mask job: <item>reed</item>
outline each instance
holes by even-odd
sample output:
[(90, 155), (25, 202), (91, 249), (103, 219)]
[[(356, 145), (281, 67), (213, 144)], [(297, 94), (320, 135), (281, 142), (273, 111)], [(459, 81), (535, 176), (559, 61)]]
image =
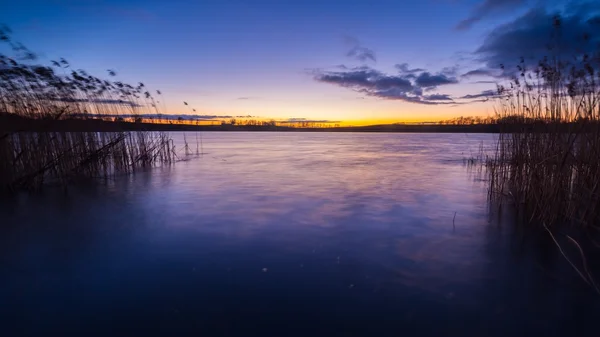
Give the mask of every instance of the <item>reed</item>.
[[(597, 271), (600, 266), (591, 267), (587, 255), (598, 256), (598, 238), (600, 234), (600, 50), (591, 55), (551, 48), (549, 55), (534, 65), (527, 64), (523, 59), (515, 69), (501, 69), (506, 73), (514, 75), (505, 85), (498, 85), (497, 121), (500, 132), (496, 147), (491, 156), (482, 157), (489, 184), (489, 197), (491, 204), (500, 208), (508, 203), (517, 215), (518, 224), (537, 227), (548, 235), (561, 254), (584, 282), (600, 293), (599, 284), (593, 276), (593, 269)], [(555, 29), (560, 32), (560, 18), (554, 18)]]
[[(559, 50), (539, 61), (538, 65), (528, 66), (522, 59), (515, 72), (509, 83), (498, 86), (498, 105), (496, 110), (500, 133), (494, 154), (485, 161), (488, 174), (490, 199), (498, 204), (510, 199), (528, 223), (551, 226), (572, 225), (582, 228), (600, 230), (600, 54), (592, 55), (585, 54), (567, 58), (560, 55), (566, 55)], [(560, 29), (560, 21), (556, 21), (556, 29)]]
[[(491, 213), (497, 215), (500, 222), (507, 215), (511, 216), (511, 223), (516, 224), (520, 233), (535, 232), (530, 243), (536, 246), (542, 242), (542, 247), (553, 246), (566, 263), (565, 267), (576, 272), (572, 274), (580, 279), (591, 289), (600, 295), (600, 266), (599, 262), (600, 233), (600, 50), (594, 55), (562, 50), (556, 47), (561, 41), (555, 41), (555, 45), (549, 47), (548, 56), (533, 64), (522, 59), (514, 69), (500, 68), (508, 79), (497, 87), (496, 114), (493, 120), (499, 131), (498, 140), (493, 149), (481, 148), (478, 156), (465, 159), (465, 163), (475, 178), (482, 178), (487, 182)], [(560, 31), (560, 18), (554, 18), (555, 30)]]
[[(164, 133), (136, 132), (50, 132), (0, 132), (0, 191), (13, 191), (21, 189), (37, 189), (47, 183), (67, 184), (75, 179), (106, 177), (119, 173), (128, 173), (160, 163), (172, 163), (176, 157), (172, 140)], [(118, 81), (105, 80), (92, 76), (81, 70), (72, 70), (67, 60), (52, 61), (52, 66), (38, 65), (35, 54), (11, 39), (11, 31), (5, 27), (0, 27), (0, 41), (8, 45), (14, 56), (0, 55), (0, 114), (7, 116), (13, 115), (42, 121), (97, 118), (94, 116), (114, 116), (114, 121), (124, 114), (138, 115), (140, 109), (151, 107), (159, 114), (156, 102), (143, 83), (134, 86)], [(109, 77), (116, 77), (116, 72), (109, 70)]]

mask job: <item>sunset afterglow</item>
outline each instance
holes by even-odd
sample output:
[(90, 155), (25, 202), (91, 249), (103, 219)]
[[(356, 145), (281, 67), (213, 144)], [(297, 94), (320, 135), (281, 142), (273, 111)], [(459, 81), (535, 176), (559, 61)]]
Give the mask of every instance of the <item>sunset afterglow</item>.
[[(64, 56), (75, 69), (83, 69), (96, 76), (105, 76), (107, 68), (117, 71), (116, 80), (131, 83), (144, 82), (147, 88), (163, 91), (164, 114), (189, 114), (185, 101), (200, 115), (216, 115), (225, 118), (240, 116), (283, 121), (300, 118), (318, 121), (340, 121), (345, 124), (439, 121), (461, 116), (489, 116), (494, 114), (494, 103), (485, 100), (493, 98), (497, 83), (508, 78), (499, 69), (500, 64), (517, 63), (521, 56), (538, 56), (545, 39), (530, 34), (555, 13), (564, 10), (564, 1), (546, 1), (543, 6), (533, 1), (458, 1), (436, 0), (414, 1), (315, 1), (238, 0), (186, 2), (177, 0), (166, 3), (161, 1), (36, 0), (16, 3), (3, 10), (3, 20), (15, 32), (14, 37), (40, 55), (40, 60), (47, 62)], [(570, 12), (572, 21), (583, 20), (578, 13), (589, 9), (573, 6)], [(507, 47), (519, 42), (531, 50)]]

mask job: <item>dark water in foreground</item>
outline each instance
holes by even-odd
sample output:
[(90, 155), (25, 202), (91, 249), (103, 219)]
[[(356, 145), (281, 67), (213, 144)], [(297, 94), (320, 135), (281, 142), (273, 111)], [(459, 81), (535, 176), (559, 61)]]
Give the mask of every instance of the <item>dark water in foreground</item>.
[(554, 250), (542, 251), (516, 234), (508, 225), (489, 220), (485, 184), (468, 173), (461, 160), (477, 151), (481, 142), (492, 142), (492, 135), (205, 133), (203, 157), (112, 181), (100, 186), (84, 186), (69, 190), (68, 196), (48, 191), (41, 195), (2, 202), (0, 237), (0, 336), (538, 336), (599, 336), (600, 298), (575, 278)]

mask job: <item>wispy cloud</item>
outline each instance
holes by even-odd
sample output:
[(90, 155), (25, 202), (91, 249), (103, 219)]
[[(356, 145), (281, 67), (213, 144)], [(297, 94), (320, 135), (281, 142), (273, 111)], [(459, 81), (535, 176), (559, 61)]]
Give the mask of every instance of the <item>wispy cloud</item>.
[(369, 60), (376, 62), (376, 56), (374, 51), (368, 48), (359, 46), (357, 46), (348, 51), (347, 55), (348, 57), (356, 59), (362, 62), (365, 62)]
[(429, 101), (453, 101), (453, 99), (449, 96), (451, 95), (443, 94), (435, 94), (431, 95), (428, 95), (424, 96), (425, 99)]
[(479, 68), (477, 69), (471, 70), (461, 75), (461, 78), (480, 77), (495, 77), (499, 76), (498, 71), (497, 71), (490, 69), (483, 68)]
[(447, 76), (453, 77), (457, 75), (460, 69), (460, 67), (459, 65), (456, 65), (452, 66), (445, 67), (439, 72)]
[(406, 75), (418, 73), (426, 71), (424, 70), (426, 69), (416, 68), (411, 69), (407, 63), (403, 63), (401, 64), (396, 64), (395, 66), (401, 74)]
[(489, 16), (508, 11), (517, 9), (526, 4), (529, 0), (484, 0), (478, 5), (477, 5), (468, 17), (458, 23), (459, 24), (455, 27), (459, 30), (464, 30), (469, 29), (476, 23)]
[(497, 90), (486, 90), (476, 94), (470, 94), (459, 97), (462, 99), (470, 99), (487, 98), (498, 97), (499, 95)]
[(243, 96), (241, 97), (237, 97), (236, 100), (255, 100), (260, 99), (259, 97), (251, 96)]
[(344, 39), (346, 45), (350, 48), (346, 55), (348, 57), (359, 61), (363, 63), (369, 61), (376, 62), (377, 60), (376, 54), (373, 50), (363, 46), (357, 38), (349, 36), (345, 36)]

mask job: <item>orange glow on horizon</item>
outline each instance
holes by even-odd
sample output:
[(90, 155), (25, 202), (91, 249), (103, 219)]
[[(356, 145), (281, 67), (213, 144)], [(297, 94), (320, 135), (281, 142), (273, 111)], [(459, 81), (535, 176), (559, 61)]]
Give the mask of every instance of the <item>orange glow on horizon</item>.
[[(217, 117), (210, 119), (200, 119), (196, 120), (190, 119), (180, 119), (173, 115), (164, 114), (161, 118), (142, 118), (138, 121), (145, 123), (187, 125), (210, 126), (228, 125), (249, 126), (265, 126), (273, 124), (279, 126), (286, 126), (300, 128), (343, 127), (400, 124), (417, 124), (436, 123), (452, 121), (457, 119), (457, 117), (447, 118), (442, 117), (436, 118), (432, 117), (428, 118), (396, 119), (360, 119), (337, 121), (313, 120), (299, 120), (291, 121), (287, 119), (265, 118), (239, 117), (234, 118), (226, 116), (221, 118)], [(136, 118), (131, 117), (127, 118), (121, 118), (122, 121), (129, 122), (137, 122)], [(472, 117), (481, 118), (475, 123), (479, 123), (485, 120), (485, 116), (463, 116), (468, 118)], [(116, 117), (105, 117), (104, 120), (111, 121), (116, 121)]]

